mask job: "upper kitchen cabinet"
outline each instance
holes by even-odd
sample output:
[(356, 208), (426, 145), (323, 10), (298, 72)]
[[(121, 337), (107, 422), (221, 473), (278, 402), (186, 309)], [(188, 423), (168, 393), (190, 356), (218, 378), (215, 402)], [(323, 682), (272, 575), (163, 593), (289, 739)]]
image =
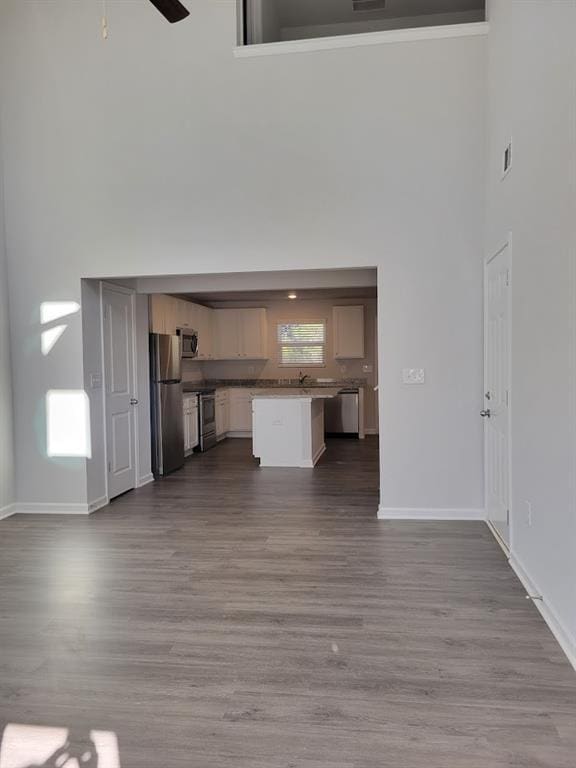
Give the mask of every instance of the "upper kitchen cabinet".
[(197, 331), (198, 329), (198, 310), (201, 308), (197, 305), (188, 301), (182, 300), (178, 300), (178, 328)]
[(197, 326), (195, 329), (198, 333), (198, 359), (203, 360), (208, 360), (216, 358), (215, 349), (214, 336), (215, 310), (201, 305), (194, 305), (197, 311), (196, 320)]
[(335, 359), (360, 359), (365, 357), (364, 340), (364, 305), (351, 305), (347, 306), (333, 306), (334, 355)]
[(214, 312), (214, 327), (215, 355), (218, 360), (227, 360), (239, 358), (239, 348), (238, 309), (216, 309)]
[(151, 295), (150, 300), (150, 328), (153, 333), (174, 334), (180, 329), (198, 331), (198, 359), (205, 360), (214, 358), (213, 327), (213, 309), (167, 295)]
[(175, 334), (179, 326), (180, 316), (179, 304), (184, 303), (173, 297), (166, 295), (152, 295), (150, 298), (150, 328), (153, 333), (168, 334)]
[(239, 321), (240, 346), (241, 356), (250, 359), (268, 359), (267, 340), (267, 314), (266, 309), (262, 308), (239, 309), (240, 316)]
[(214, 310), (215, 351), (216, 358), (222, 360), (245, 359), (267, 359), (267, 323), (266, 308), (251, 308), (249, 309), (220, 309)]
[(150, 299), (150, 326), (152, 333), (175, 334), (178, 329), (195, 330), (198, 335), (198, 360), (267, 359), (267, 319), (266, 308), (232, 309), (215, 309), (167, 295), (152, 295)]

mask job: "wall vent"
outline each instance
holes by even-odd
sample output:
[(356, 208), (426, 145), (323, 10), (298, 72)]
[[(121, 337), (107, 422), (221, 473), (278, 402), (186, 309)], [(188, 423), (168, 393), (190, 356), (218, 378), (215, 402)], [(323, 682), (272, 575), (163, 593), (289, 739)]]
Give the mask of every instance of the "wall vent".
[(385, 10), (386, 4), (386, 0), (352, 0), (353, 10), (354, 12), (365, 11), (363, 12), (372, 11), (380, 11)]

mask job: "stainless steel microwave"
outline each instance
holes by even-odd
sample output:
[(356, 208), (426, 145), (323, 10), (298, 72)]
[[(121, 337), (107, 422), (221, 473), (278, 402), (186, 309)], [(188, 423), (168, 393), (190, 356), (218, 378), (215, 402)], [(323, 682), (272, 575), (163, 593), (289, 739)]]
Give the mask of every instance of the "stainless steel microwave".
[(180, 331), (181, 341), (181, 355), (182, 359), (193, 359), (198, 357), (198, 335), (197, 331), (186, 329)]

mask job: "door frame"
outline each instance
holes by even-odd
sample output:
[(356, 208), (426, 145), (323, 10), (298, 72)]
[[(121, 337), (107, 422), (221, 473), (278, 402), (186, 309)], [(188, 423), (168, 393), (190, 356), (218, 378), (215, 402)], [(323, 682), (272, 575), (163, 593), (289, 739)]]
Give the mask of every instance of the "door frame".
[[(133, 397), (140, 401), (139, 384), (137, 374), (138, 368), (137, 345), (136, 310), (135, 302), (136, 290), (106, 281), (99, 281), (100, 305), (100, 321), (103, 409), (104, 478), (105, 482), (106, 503), (110, 503), (109, 486), (108, 453), (108, 414), (107, 391), (107, 380), (108, 372), (106, 366), (104, 312), (104, 291), (109, 290), (130, 296), (130, 305), (132, 324), (132, 336), (131, 340), (132, 350), (131, 362), (133, 370)], [(139, 487), (140, 469), (140, 438), (139, 421), (133, 408), (132, 413), (133, 443), (135, 475), (135, 484), (133, 490)]]
[(484, 475), (485, 515), (487, 525), (498, 543), (508, 558), (513, 550), (514, 523), (513, 502), (512, 469), (512, 419), (513, 397), (512, 362), (512, 329), (513, 265), (512, 232), (509, 232), (503, 243), (484, 258), (483, 270), (483, 355), (484, 369), (482, 395), (482, 404), (485, 408), (484, 395), (487, 383), (486, 378), (488, 368), (487, 363), (487, 313), (486, 309), (487, 295), (487, 279), (488, 267), (504, 250), (508, 249), (509, 259), (508, 321), (508, 353), (507, 357), (509, 402), (508, 403), (508, 506), (509, 510), (508, 525), (509, 543), (504, 541), (488, 517), (487, 498), (487, 454), (486, 423), (484, 427)]

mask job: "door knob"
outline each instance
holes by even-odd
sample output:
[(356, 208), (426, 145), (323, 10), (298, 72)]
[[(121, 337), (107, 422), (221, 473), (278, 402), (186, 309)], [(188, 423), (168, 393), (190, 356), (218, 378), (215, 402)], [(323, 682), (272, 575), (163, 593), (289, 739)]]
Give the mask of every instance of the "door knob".
[(485, 394), (485, 398), (488, 400), (492, 399), (491, 398), (491, 392), (489, 391), (488, 390)]
[(486, 418), (490, 418), (491, 416), (491, 410), (489, 409), (485, 409), (487, 410), (482, 410), (480, 413), (481, 417)]
[(130, 400), (130, 404), (133, 405), (137, 405), (139, 403), (138, 399), (134, 398), (131, 398)]

